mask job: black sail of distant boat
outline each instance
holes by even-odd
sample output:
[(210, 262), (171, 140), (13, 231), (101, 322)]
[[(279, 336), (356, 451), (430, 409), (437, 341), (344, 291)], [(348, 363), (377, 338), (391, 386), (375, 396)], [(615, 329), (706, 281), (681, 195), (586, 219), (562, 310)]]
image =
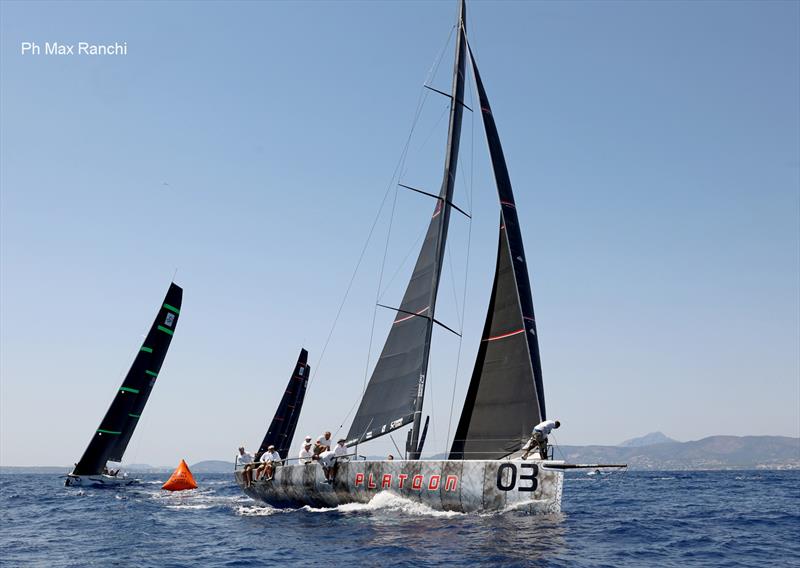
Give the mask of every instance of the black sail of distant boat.
[(271, 423), (256, 455), (256, 460), (260, 458), (270, 445), (274, 445), (282, 459), (286, 459), (295, 433), (308, 384), (308, 380), (311, 367), (307, 363), (308, 353), (306, 349), (301, 349), (294, 371), (290, 379)]
[(141, 416), (147, 401), (157, 379), (175, 331), (181, 308), (183, 289), (172, 282), (154, 322), (106, 414), (99, 425), (82, 457), (73, 470), (73, 475), (93, 475), (101, 473), (107, 461), (121, 461), (132, 435)]
[(450, 454), (448, 459), (498, 459), (519, 450), (534, 426), (546, 417), (538, 338), (526, 258), (510, 179), (495, 122), (477, 66), (470, 50), (470, 55), (501, 208), (498, 254), (492, 293), (477, 358)]
[(444, 175), (433, 214), (411, 278), (387, 338), (348, 433), (347, 444), (351, 445), (383, 435), (409, 424), (413, 424), (407, 448), (407, 459), (417, 459), (421, 450), (419, 442), (423, 401), (439, 280), (441, 275), (456, 175), (463, 109), (464, 77), (465, 61), (464, 6), (462, 1), (459, 18)]

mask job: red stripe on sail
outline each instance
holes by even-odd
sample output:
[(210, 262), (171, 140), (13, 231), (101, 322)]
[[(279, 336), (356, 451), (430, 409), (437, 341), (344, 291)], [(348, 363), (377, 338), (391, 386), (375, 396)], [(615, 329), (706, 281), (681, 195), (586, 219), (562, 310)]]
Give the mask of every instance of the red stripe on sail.
[(504, 334), (487, 338), (488, 339), (484, 339), (484, 341), (492, 341), (505, 338), (519, 334), (524, 332), (526, 330), (523, 328), (518, 330)]
[(421, 310), (413, 314), (408, 315), (405, 317), (395, 320), (394, 324), (396, 324), (405, 321), (414, 317), (417, 315), (420, 315), (429, 309), (429, 307), (426, 307)]

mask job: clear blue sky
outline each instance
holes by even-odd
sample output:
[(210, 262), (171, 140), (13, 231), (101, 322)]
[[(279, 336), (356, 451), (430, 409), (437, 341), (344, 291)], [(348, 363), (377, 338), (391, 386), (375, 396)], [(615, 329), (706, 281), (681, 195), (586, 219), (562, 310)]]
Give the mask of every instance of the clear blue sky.
[[(324, 359), (319, 359), (338, 306), (406, 140), (422, 86), (454, 23), (456, 2), (182, 2), (3, 2), (0, 6), (0, 184), (0, 464), (70, 464), (79, 458), (116, 390), (176, 269), (185, 293), (180, 328), (126, 459), (154, 465), (230, 457), (237, 443), (257, 444), (270, 420), (301, 345), (307, 347), (315, 371), (298, 435), (339, 427), (362, 389), (378, 277), (390, 214), (385, 208)], [(557, 438), (560, 443), (610, 443), (659, 429), (681, 441), (717, 434), (800, 435), (800, 2), (478, 2), (468, 5), (470, 38), (493, 106), (514, 185), (532, 274), (549, 414), (565, 422)], [(457, 419), (488, 301), (496, 242), (497, 205), (480, 122), (467, 116), (456, 200), (474, 211), (463, 341), (453, 420)], [(397, 304), (411, 265), (402, 263), (428, 219), (432, 205), (422, 196), (401, 192), (397, 200), (381, 299)], [(402, 180), (435, 191), (440, 182), (446, 100), (430, 94), (416, 130)], [(435, 420), (427, 450), (445, 450), (458, 341), (446, 333), (436, 334), (426, 403)], [(442, 285), (440, 318), (459, 328), (469, 224), (455, 216), (450, 259)], [(127, 42), (129, 55), (105, 58), (20, 56), (20, 42)], [(371, 360), (381, 348), (392, 314), (378, 311)], [(448, 90), (452, 42), (431, 84)], [(383, 439), (365, 452), (387, 452), (392, 443)]]

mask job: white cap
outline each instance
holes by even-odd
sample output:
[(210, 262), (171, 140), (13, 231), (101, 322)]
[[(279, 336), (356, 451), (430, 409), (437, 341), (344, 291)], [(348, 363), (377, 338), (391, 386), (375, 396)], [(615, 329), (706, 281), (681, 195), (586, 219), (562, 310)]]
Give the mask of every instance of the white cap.
[(308, 441), (312, 440), (312, 437), (310, 435), (306, 435), (304, 439)]

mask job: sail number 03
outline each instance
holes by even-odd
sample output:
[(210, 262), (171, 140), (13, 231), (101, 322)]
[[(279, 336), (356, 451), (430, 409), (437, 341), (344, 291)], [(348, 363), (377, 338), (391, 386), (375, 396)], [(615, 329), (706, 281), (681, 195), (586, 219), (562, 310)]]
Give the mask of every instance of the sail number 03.
[[(530, 492), (535, 491), (538, 486), (538, 482), (537, 478), (539, 469), (537, 464), (521, 463), (520, 466), (518, 491)], [(498, 489), (505, 491), (513, 490), (517, 485), (517, 480), (518, 474), (516, 465), (512, 463), (503, 463), (498, 467), (496, 484)], [(510, 471), (509, 481), (506, 483), (504, 479), (504, 474), (506, 470)], [(525, 471), (530, 469), (530, 472)]]

